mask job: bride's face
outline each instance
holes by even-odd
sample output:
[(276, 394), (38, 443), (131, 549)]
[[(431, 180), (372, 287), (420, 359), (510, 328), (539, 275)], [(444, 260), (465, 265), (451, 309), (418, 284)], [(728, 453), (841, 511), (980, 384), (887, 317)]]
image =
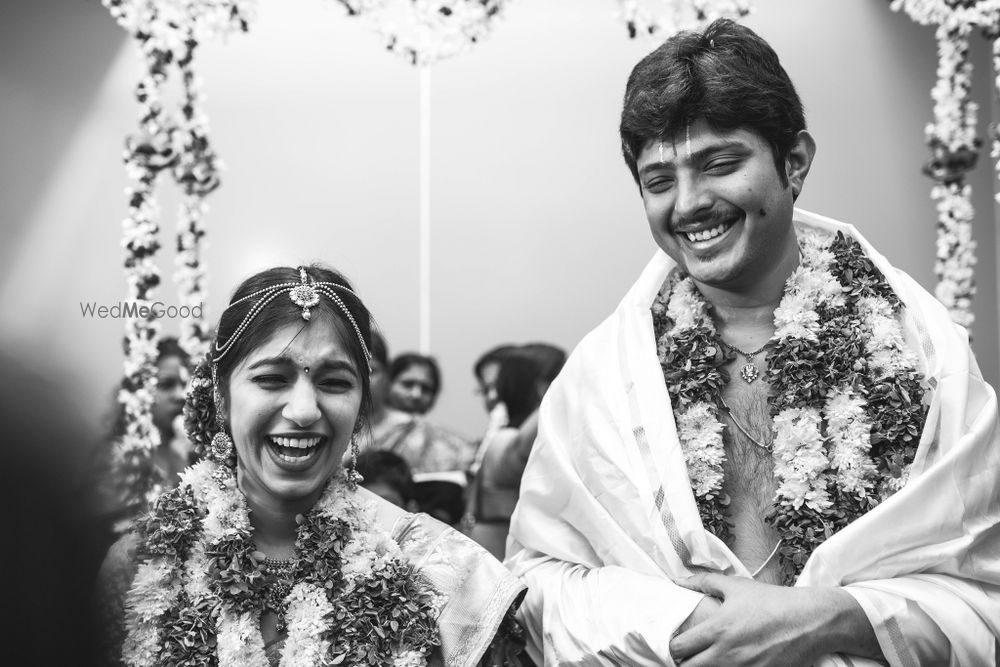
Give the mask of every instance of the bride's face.
[(290, 324), (277, 330), (265, 343), (254, 350), (234, 369), (229, 384), (229, 420), (238, 461), (238, 475), (240, 486), (251, 501), (304, 504), (309, 506), (317, 500), (330, 476), (338, 470), (355, 428), (362, 399), (361, 376), (344, 344), (340, 330), (329, 317), (320, 317), (308, 322)]

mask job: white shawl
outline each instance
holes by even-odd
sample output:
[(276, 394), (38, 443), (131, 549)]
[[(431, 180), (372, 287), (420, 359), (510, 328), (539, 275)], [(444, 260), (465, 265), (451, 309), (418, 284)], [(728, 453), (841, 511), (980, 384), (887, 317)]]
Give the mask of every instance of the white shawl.
[[(703, 597), (671, 582), (697, 567), (745, 577), (749, 571), (721, 541), (703, 529), (684, 463), (654, 342), (650, 305), (675, 262), (659, 251), (613, 314), (580, 342), (541, 405), (539, 434), (522, 480), (520, 501), (513, 516), (506, 564), (530, 586), (520, 616), (529, 629), (531, 657), (547, 665), (674, 665), (667, 649), (670, 637)], [(848, 233), (858, 240), (905, 304), (906, 337), (930, 386), (925, 399), (930, 409), (907, 487), (815, 549), (797, 582), (798, 586), (845, 586), (866, 612), (889, 663), (894, 666), (938, 664), (995, 665), (1000, 625), (1000, 453), (996, 396), (980, 375), (964, 329), (952, 323), (944, 307), (869, 245), (852, 227), (796, 209), (795, 224)], [(828, 656), (819, 665), (861, 665), (875, 663), (853, 657)]]

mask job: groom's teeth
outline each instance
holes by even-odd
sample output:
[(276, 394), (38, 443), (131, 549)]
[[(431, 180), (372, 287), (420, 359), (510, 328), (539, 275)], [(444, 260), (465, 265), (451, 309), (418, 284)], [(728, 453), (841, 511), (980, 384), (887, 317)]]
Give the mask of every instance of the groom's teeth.
[(709, 240), (718, 236), (725, 232), (728, 227), (727, 223), (722, 223), (713, 228), (696, 232), (689, 232), (685, 233), (689, 240), (693, 242)]

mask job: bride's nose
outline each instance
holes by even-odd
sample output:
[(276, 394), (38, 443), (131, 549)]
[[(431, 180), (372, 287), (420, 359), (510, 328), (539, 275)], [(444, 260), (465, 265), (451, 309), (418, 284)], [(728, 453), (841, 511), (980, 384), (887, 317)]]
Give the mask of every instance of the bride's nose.
[(301, 427), (305, 427), (314, 423), (321, 417), (315, 388), (309, 378), (299, 378), (292, 388), (282, 412), (283, 417)]

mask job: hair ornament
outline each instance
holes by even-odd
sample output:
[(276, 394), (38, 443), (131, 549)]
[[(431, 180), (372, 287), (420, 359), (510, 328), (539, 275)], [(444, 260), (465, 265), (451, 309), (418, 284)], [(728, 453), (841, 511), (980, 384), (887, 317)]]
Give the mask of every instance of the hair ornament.
[(371, 354), (357, 323), (338, 292), (346, 292), (358, 298), (353, 290), (334, 282), (316, 282), (308, 274), (305, 267), (298, 267), (300, 281), (280, 283), (253, 293), (230, 303), (229, 307), (254, 299), (258, 299), (251, 307), (241, 323), (230, 338), (223, 343), (216, 339), (212, 361), (217, 364), (231, 349), (233, 345), (259, 313), (278, 296), (286, 293), (295, 305), (302, 308), (302, 318), (308, 322), (311, 318), (311, 309), (320, 304), (320, 297), (324, 296), (336, 305), (350, 324), (356, 336), (371, 370)]
[(300, 274), (300, 284), (292, 289), (289, 293), (290, 300), (298, 306), (302, 308), (302, 318), (307, 321), (311, 318), (310, 308), (314, 307), (319, 304), (320, 299), (319, 295), (307, 274), (304, 267), (298, 267)]

